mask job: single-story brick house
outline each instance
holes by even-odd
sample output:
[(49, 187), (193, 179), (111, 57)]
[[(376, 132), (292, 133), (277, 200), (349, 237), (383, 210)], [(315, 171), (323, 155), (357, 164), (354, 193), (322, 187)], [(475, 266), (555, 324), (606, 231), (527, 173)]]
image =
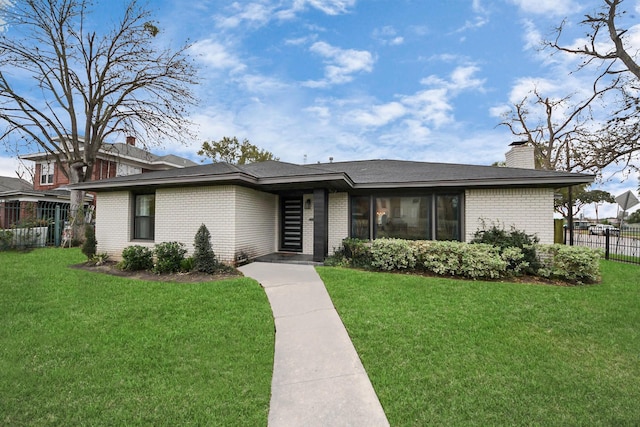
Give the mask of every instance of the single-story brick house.
[(280, 251), (312, 255), (314, 260), (321, 261), (348, 237), (371, 239), (383, 237), (469, 241), (483, 222), (512, 226), (538, 236), (543, 243), (553, 243), (553, 210), (555, 189), (593, 181), (590, 175), (534, 169), (532, 147), (515, 146), (507, 155), (507, 167), (450, 164), (392, 160), (371, 160), (299, 165), (276, 161), (239, 165), (217, 163), (120, 177), (74, 185), (79, 189), (97, 192), (96, 233), (99, 253), (107, 253), (117, 260), (125, 247), (136, 244), (152, 247), (159, 242), (180, 241), (191, 251), (194, 237), (199, 226), (204, 223), (211, 232), (214, 251), (222, 261), (233, 262), (241, 254), (252, 258)]

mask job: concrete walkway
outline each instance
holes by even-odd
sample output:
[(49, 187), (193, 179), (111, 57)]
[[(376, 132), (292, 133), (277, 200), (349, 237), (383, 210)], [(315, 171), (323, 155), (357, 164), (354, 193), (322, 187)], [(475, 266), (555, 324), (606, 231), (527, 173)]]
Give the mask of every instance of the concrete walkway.
[(300, 426), (389, 426), (388, 422), (373, 388), (347, 333), (331, 301), (323, 283), (312, 266), (255, 262), (239, 268), (244, 275), (255, 279), (264, 287), (272, 309), (276, 325), (274, 368), (272, 381), (270, 410), (268, 421), (269, 427)]

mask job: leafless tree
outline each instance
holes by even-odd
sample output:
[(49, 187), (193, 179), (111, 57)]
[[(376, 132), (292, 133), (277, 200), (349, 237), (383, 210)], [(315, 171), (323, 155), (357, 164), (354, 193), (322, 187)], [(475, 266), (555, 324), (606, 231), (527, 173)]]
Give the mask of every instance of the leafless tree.
[(542, 95), (537, 88), (533, 88), (528, 96), (512, 106), (511, 110), (503, 115), (503, 120), (500, 124), (508, 127), (514, 136), (525, 140), (535, 148), (536, 160), (536, 166), (546, 170), (585, 171), (598, 172), (603, 166), (593, 160), (594, 142), (597, 138), (598, 130), (591, 125), (593, 118), (592, 107), (594, 102), (608, 92), (617, 87), (618, 79), (616, 78), (599, 88), (599, 79), (594, 82), (591, 94), (578, 102), (574, 99), (577, 95), (568, 95), (562, 98), (552, 98)]
[(632, 162), (634, 155), (640, 152), (640, 66), (635, 58), (638, 47), (632, 47), (625, 39), (629, 28), (619, 28), (621, 18), (627, 13), (620, 8), (624, 0), (602, 0), (603, 4), (601, 9), (595, 13), (586, 15), (581, 24), (587, 27), (586, 42), (583, 46), (575, 47), (567, 46), (560, 43), (566, 22), (564, 22), (557, 28), (555, 40), (545, 42), (546, 46), (558, 51), (578, 55), (584, 59), (579, 68), (586, 68), (591, 65), (605, 68), (607, 76), (615, 76), (615, 88), (618, 92), (617, 101), (608, 105), (609, 115), (599, 132), (592, 134), (590, 141), (590, 149), (580, 153), (583, 158), (582, 162), (590, 167), (601, 169), (614, 163), (620, 165), (622, 169), (634, 166)]
[[(196, 71), (187, 54), (188, 44), (176, 49), (162, 48), (157, 44), (158, 26), (151, 18), (151, 13), (134, 0), (126, 4), (120, 19), (110, 28), (108, 19), (91, 19), (91, 0), (20, 0), (0, 3), (0, 23), (4, 22), (0, 35), (0, 121), (5, 127), (0, 129), (0, 139), (20, 137), (25, 144), (36, 144), (53, 158), (73, 184), (90, 179), (98, 151), (108, 136), (126, 134), (136, 136), (144, 144), (165, 139), (179, 139), (188, 133), (187, 107), (195, 104), (192, 88), (197, 82)], [(81, 205), (84, 193), (75, 190), (72, 194), (72, 210)], [(64, 162), (69, 168), (61, 167)]]
[[(609, 73), (623, 73), (628, 71), (634, 75), (636, 79), (640, 81), (640, 67), (628, 50), (624, 41), (624, 37), (628, 30), (618, 28), (616, 21), (626, 11), (620, 11), (619, 7), (625, 0), (603, 0), (604, 4), (600, 12), (585, 17), (581, 24), (590, 28), (587, 34), (587, 43), (583, 46), (574, 48), (561, 45), (559, 41), (561, 37), (565, 23), (563, 22), (557, 29), (557, 36), (555, 40), (546, 44), (557, 50), (583, 56), (585, 60), (583, 66), (595, 60), (600, 60), (613, 63), (622, 62), (622, 67), (616, 64), (616, 68), (610, 68)], [(608, 38), (612, 43), (607, 51), (601, 51), (601, 38)]]

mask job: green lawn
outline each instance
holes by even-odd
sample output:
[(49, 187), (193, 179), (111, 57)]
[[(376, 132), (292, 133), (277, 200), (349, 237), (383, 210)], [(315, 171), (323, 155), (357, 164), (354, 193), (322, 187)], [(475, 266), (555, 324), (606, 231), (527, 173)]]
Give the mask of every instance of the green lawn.
[(559, 287), (542, 285), (463, 281), (322, 267), (318, 269), (359, 353), (392, 426), (457, 425), (586, 425), (640, 425), (640, 266), (603, 262), (603, 284), (584, 287)]
[(269, 404), (274, 342), (274, 326), (270, 307), (263, 291), (255, 281), (245, 278), (198, 284), (181, 284), (146, 282), (69, 269), (67, 265), (83, 262), (84, 258), (79, 250), (43, 249), (25, 253), (0, 253), (0, 425), (96, 425), (266, 425)]

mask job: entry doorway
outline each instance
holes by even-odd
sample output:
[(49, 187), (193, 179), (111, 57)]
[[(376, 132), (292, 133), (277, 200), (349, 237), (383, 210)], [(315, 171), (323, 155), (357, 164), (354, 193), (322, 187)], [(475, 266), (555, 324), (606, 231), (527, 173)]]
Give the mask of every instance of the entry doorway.
[(280, 205), (281, 229), (280, 238), (281, 246), (280, 250), (294, 252), (302, 252), (303, 218), (303, 202), (302, 197), (282, 197)]

